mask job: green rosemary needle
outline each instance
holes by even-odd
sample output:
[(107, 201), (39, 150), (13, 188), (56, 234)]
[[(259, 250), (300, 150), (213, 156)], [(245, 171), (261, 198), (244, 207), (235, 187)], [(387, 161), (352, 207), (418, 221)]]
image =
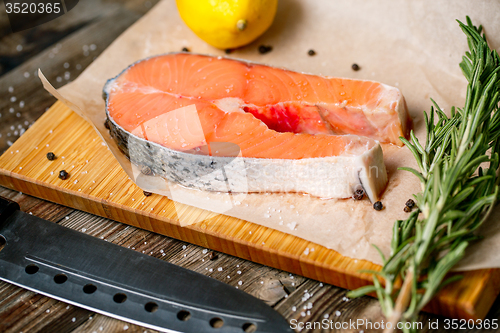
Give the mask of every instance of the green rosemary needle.
[[(500, 58), (497, 52), (489, 48), (481, 27), (475, 27), (467, 16), (467, 24), (457, 21), (467, 38), (469, 48), (459, 65), (468, 82), (465, 106), (461, 109), (453, 107), (448, 117), (434, 101), (429, 114), (424, 112), (426, 131), (426, 141), (423, 147), (412, 131), (410, 139), (400, 138), (414, 155), (420, 169), (402, 168), (416, 175), (420, 180), (423, 191), (415, 196), (419, 207), (405, 220), (397, 220), (394, 225), (389, 259), (382, 256), (384, 265), (380, 272), (372, 272), (375, 284), (350, 292), (350, 298), (375, 292), (385, 315), (393, 325), (398, 321), (416, 321), (419, 311), (446, 285), (460, 278), (456, 276), (446, 279), (446, 274), (462, 258), (469, 243), (479, 238), (473, 233), (486, 220), (496, 201), (499, 189), (497, 171), (499, 167), (500, 133)], [(489, 168), (481, 167), (485, 162)], [(402, 288), (396, 287), (402, 281)]]

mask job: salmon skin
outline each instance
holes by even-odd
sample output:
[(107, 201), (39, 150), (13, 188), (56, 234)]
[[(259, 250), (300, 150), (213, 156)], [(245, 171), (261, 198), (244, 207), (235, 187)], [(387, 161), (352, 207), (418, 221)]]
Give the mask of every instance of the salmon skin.
[(379, 141), (399, 144), (399, 137), (407, 134), (410, 122), (404, 99), (399, 90), (377, 82), (316, 76), (237, 60), (184, 53), (174, 53), (149, 58), (135, 63), (105, 84), (106, 115), (111, 134), (120, 148), (134, 164), (149, 167), (154, 174), (188, 187), (206, 190), (238, 193), (243, 192), (301, 192), (324, 198), (349, 198), (357, 188), (363, 188), (371, 201), (377, 201), (387, 182), (387, 176)]

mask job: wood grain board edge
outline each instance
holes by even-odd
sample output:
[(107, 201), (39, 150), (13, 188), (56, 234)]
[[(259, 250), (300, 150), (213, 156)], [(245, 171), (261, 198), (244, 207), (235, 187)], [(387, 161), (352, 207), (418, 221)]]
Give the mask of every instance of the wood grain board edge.
[[(47, 200), (198, 245), (348, 289), (354, 289), (372, 282), (369, 274), (361, 274), (359, 270), (377, 270), (381, 267), (365, 260), (357, 260), (342, 256), (337, 252), (288, 234), (229, 216), (218, 215), (192, 225), (181, 227), (171, 201), (159, 196), (148, 203), (155, 212), (151, 213), (140, 206), (135, 207), (119, 202), (114, 198), (142, 195), (142, 191), (131, 182), (108, 150), (100, 145), (100, 139), (91, 126), (61, 103), (57, 102), (19, 139), (0, 157), (0, 185)], [(484, 318), (500, 291), (500, 269), (483, 269), (464, 273), (463, 279), (446, 287), (424, 310), (451, 318), (477, 319)], [(100, 155), (98, 170), (93, 170), (95, 177), (101, 180), (90, 193), (78, 191), (67, 181), (47, 181), (47, 163), (43, 161), (47, 150), (41, 144), (50, 141), (51, 149), (68, 152), (67, 161), (74, 159), (79, 171), (84, 163), (80, 155), (86, 151), (85, 143), (97, 141), (92, 148), (92, 156)], [(111, 190), (117, 192), (111, 200), (104, 195)], [(315, 251), (305, 255), (303, 250), (314, 245)], [(205, 214), (202, 210), (186, 206), (197, 214)], [(165, 208), (166, 214), (159, 214), (156, 207)], [(35, 142), (40, 143), (35, 150), (31, 148)]]

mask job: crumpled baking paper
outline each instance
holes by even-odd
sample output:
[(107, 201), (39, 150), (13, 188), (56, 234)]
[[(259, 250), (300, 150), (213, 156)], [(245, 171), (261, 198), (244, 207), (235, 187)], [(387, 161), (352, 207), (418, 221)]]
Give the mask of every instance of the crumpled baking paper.
[[(498, 50), (500, 45), (500, 2), (482, 0), (470, 1), (427, 0), (423, 1), (301, 0), (281, 0), (275, 21), (269, 30), (255, 42), (230, 54), (232, 57), (314, 74), (374, 80), (398, 87), (404, 95), (414, 123), (414, 129), (419, 139), (424, 137), (423, 111), (431, 108), (430, 96), (447, 112), (452, 105), (463, 106), (466, 92), (466, 82), (458, 66), (462, 56), (467, 49), (466, 39), (455, 20), (464, 20), (468, 14), (476, 25), (483, 24), (491, 46)], [(105, 83), (135, 61), (154, 55), (179, 51), (185, 46), (195, 53), (225, 56), (224, 52), (208, 45), (195, 36), (181, 21), (174, 0), (163, 0), (111, 44), (77, 79), (56, 91), (41, 75), (45, 88), (92, 124), (126, 172), (142, 189), (165, 195), (177, 202), (236, 217), (291, 234), (335, 250), (345, 256), (381, 264), (381, 258), (370, 244), (376, 244), (384, 253), (388, 254), (394, 221), (408, 216), (403, 212), (404, 202), (422, 189), (416, 177), (406, 172), (396, 170), (401, 166), (417, 167), (408, 149), (391, 146), (384, 146), (384, 156), (390, 182), (382, 198), (385, 209), (379, 212), (374, 210), (369, 200), (324, 200), (306, 195), (291, 193), (240, 194), (236, 197), (228, 194), (190, 190), (154, 177), (144, 177), (118, 149), (104, 126), (105, 114), (102, 90)], [(469, 248), (466, 257), (456, 268), (463, 270), (496, 267), (500, 267), (500, 207), (497, 207), (481, 231), (486, 238)], [(184, 216), (180, 207), (177, 213), (182, 224), (198, 222), (190, 216)], [(262, 55), (257, 50), (260, 44), (273, 46), (272, 52)], [(359, 64), (360, 71), (351, 70), (352, 63)], [(308, 56), (309, 49), (315, 50), (316, 56)]]

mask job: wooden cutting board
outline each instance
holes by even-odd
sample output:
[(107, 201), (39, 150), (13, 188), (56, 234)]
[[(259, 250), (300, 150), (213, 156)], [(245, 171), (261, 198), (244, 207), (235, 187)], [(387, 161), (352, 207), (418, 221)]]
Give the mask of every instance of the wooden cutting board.
[[(207, 216), (202, 222), (180, 227), (173, 201), (159, 195), (144, 196), (143, 191), (130, 180), (91, 126), (62, 103), (58, 101), (0, 157), (0, 185), (44, 199), (198, 245), (348, 289), (354, 289), (370, 283), (371, 275), (361, 274), (359, 270), (380, 270), (379, 266), (363, 260), (355, 260), (341, 255), (337, 252), (315, 244), (315, 251), (305, 255), (304, 250), (313, 244), (300, 238), (236, 218), (211, 213), (189, 206), (183, 208), (195, 218)], [(475, 319), (484, 318), (500, 291), (500, 269), (486, 269), (466, 272), (462, 280), (446, 287), (425, 310), (433, 313), (455, 318)], [(66, 180), (59, 179), (58, 174), (64, 168), (71, 176)], [(50, 162), (45, 156), (51, 150), (59, 157)]]

